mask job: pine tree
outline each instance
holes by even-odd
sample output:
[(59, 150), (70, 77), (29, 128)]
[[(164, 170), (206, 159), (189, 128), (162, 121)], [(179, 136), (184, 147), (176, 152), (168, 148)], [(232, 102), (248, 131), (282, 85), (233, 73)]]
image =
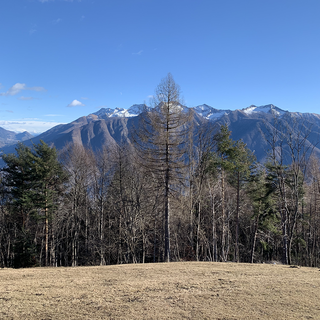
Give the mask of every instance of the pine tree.
[(36, 207), (42, 211), (43, 216), (45, 223), (45, 265), (49, 266), (49, 221), (51, 220), (51, 216), (57, 204), (57, 196), (61, 190), (61, 185), (66, 177), (61, 165), (57, 159), (57, 153), (55, 148), (51, 148), (41, 140), (39, 144), (33, 146), (32, 159), (32, 164), (33, 182), (34, 188), (33, 193), (34, 203)]
[(247, 148), (245, 143), (241, 140), (235, 141), (230, 138), (231, 133), (227, 125), (222, 125), (219, 131), (214, 138), (217, 143), (216, 151), (213, 154), (211, 165), (211, 171), (218, 171), (220, 177), (221, 189), (221, 199), (222, 221), (222, 237), (221, 241), (222, 245), (222, 260), (226, 262), (229, 249), (228, 227), (230, 218), (226, 216), (225, 190), (227, 181), (236, 188), (237, 192), (236, 220), (235, 243), (235, 261), (239, 262), (240, 259), (239, 254), (239, 225), (240, 203), (240, 193), (244, 180), (249, 176), (253, 169), (255, 158), (251, 151)]
[(219, 131), (214, 138), (217, 142), (216, 151), (212, 154), (211, 169), (212, 172), (217, 171), (220, 178), (221, 192), (221, 206), (222, 214), (221, 218), (222, 222), (221, 249), (221, 254), (223, 262), (227, 260), (229, 249), (228, 223), (229, 219), (226, 215), (225, 190), (226, 178), (226, 173), (231, 171), (235, 169), (234, 160), (236, 153), (236, 149), (234, 145), (234, 141), (230, 137), (231, 132), (229, 130), (227, 125), (222, 125)]
[(14, 235), (15, 233), (13, 248), (13, 267), (28, 267), (36, 264), (36, 253), (32, 240), (31, 232), (33, 224), (36, 223), (33, 211), (33, 202), (31, 196), (31, 174), (32, 176), (30, 159), (31, 153), (30, 149), (19, 143), (16, 149), (17, 154), (13, 154), (3, 155), (2, 158), (7, 165), (2, 169), (3, 181), (8, 198), (7, 203), (9, 209)]
[(240, 263), (239, 242), (239, 226), (240, 204), (240, 192), (242, 188), (244, 183), (249, 177), (252, 173), (254, 169), (255, 157), (252, 152), (248, 149), (243, 141), (239, 140), (234, 143), (234, 150), (232, 162), (234, 166), (232, 171), (235, 174), (231, 176), (233, 181), (232, 181), (236, 188), (237, 192), (236, 222), (235, 243), (235, 261)]
[(36, 238), (34, 227), (40, 221), (44, 220), (45, 224), (44, 228), (45, 232), (45, 265), (48, 265), (49, 245), (49, 225), (50, 217), (55, 207), (57, 200), (56, 196), (65, 177), (64, 173), (60, 164), (57, 159), (57, 154), (55, 149), (50, 147), (42, 141), (37, 145), (32, 148), (27, 147), (20, 143), (16, 149), (16, 154), (3, 155), (3, 159), (6, 165), (3, 169), (5, 184), (11, 197), (11, 211), (15, 221), (17, 222), (18, 230), (21, 237), (21, 244), (17, 243), (17, 248), (16, 256), (22, 255), (22, 257), (16, 259), (16, 266), (24, 266), (27, 254), (32, 252), (33, 258), (28, 257), (29, 262), (27, 265), (35, 263), (35, 249), (30, 247), (30, 239)]

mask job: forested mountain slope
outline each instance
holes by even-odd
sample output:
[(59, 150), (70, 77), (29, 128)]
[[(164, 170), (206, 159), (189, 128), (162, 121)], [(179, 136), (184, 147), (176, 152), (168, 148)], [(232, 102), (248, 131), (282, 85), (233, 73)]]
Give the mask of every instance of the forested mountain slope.
[[(204, 105), (190, 112), (174, 102), (158, 105), (153, 111), (134, 114), (121, 110), (114, 112), (104, 109), (68, 124), (55, 127), (35, 138), (33, 149), (19, 144), (16, 154), (2, 155), (7, 165), (2, 170), (2, 190), (0, 222), (0, 266), (26, 267), (31, 266), (68, 266), (187, 260), (256, 262), (281, 261), (286, 264), (319, 266), (319, 180), (319, 159), (310, 157), (312, 150), (319, 156), (319, 115), (290, 113), (273, 106), (255, 107), (234, 111), (214, 109)], [(268, 162), (257, 164), (248, 147), (253, 150), (259, 161), (266, 159), (268, 148), (272, 151)], [(60, 155), (49, 144), (63, 150)], [(135, 148), (129, 146), (134, 140)]]

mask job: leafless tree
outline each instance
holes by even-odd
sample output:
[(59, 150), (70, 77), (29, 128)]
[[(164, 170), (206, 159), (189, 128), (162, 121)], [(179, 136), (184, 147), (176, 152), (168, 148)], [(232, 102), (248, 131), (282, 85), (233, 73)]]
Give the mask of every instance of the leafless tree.
[(311, 127), (306, 127), (305, 124), (298, 116), (284, 119), (274, 118), (274, 128), (269, 133), (267, 140), (270, 148), (269, 159), (270, 162), (269, 171), (274, 177), (274, 185), (279, 198), (279, 210), (281, 217), (281, 224), (283, 243), (283, 261), (286, 265), (291, 263), (291, 250), (294, 237), (294, 233), (298, 217), (301, 213), (301, 204), (303, 197), (303, 184), (305, 180), (309, 160), (315, 147), (308, 140), (311, 131)]
[(94, 211), (96, 218), (96, 233), (92, 229), (93, 237), (93, 241), (95, 248), (99, 255), (100, 265), (110, 264), (111, 259), (110, 254), (110, 250), (112, 246), (111, 241), (111, 230), (112, 220), (108, 202), (108, 195), (110, 187), (116, 168), (113, 159), (114, 152), (113, 151), (115, 147), (105, 147), (95, 154), (95, 170), (93, 171), (94, 179)]
[(139, 125), (134, 134), (133, 140), (137, 153), (139, 162), (146, 170), (151, 170), (157, 179), (158, 187), (162, 190), (163, 196), (164, 218), (164, 236), (165, 240), (164, 259), (166, 262), (170, 262), (170, 217), (171, 213), (170, 206), (170, 202), (174, 195), (177, 191), (180, 184), (185, 182), (186, 154), (188, 138), (188, 131), (190, 128), (190, 111), (183, 107), (181, 103), (180, 88), (175, 82), (170, 72), (160, 83), (156, 89), (153, 101), (153, 110), (142, 113)]
[[(65, 203), (65, 209), (68, 215), (67, 224), (67, 234), (71, 242), (71, 256), (72, 266), (76, 266), (78, 265), (80, 246), (82, 245), (85, 253), (83, 256), (87, 255), (89, 247), (88, 244), (90, 224), (89, 218), (90, 204), (90, 193), (93, 189), (94, 179), (94, 160), (92, 152), (79, 145), (75, 145), (71, 146), (67, 146), (61, 155), (61, 160), (65, 170), (69, 176), (68, 185), (66, 190)], [(80, 244), (80, 238), (84, 238), (84, 243)]]

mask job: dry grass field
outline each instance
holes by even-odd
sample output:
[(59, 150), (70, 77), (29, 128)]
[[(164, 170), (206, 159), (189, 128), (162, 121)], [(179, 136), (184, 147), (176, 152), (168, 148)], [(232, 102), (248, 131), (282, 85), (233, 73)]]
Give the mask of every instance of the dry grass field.
[(292, 268), (283, 265), (194, 262), (126, 265), (95, 267), (61, 268), (0, 269), (0, 319), (320, 319), (320, 273), (318, 268)]

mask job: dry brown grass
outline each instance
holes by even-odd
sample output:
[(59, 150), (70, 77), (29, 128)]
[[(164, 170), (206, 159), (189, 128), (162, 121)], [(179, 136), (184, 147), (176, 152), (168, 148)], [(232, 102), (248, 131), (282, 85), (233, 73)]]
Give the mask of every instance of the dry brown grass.
[(292, 268), (288, 266), (263, 264), (259, 265), (226, 263), (184, 262), (185, 263), (124, 265), (97, 267), (17, 269), (0, 269), (0, 319), (320, 319), (320, 271), (315, 268)]

